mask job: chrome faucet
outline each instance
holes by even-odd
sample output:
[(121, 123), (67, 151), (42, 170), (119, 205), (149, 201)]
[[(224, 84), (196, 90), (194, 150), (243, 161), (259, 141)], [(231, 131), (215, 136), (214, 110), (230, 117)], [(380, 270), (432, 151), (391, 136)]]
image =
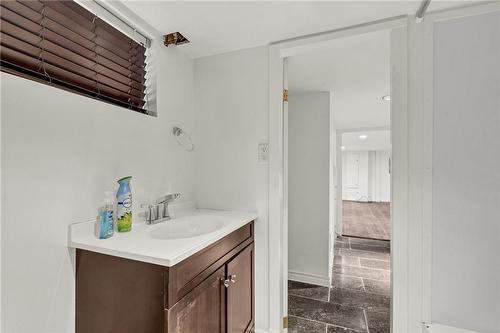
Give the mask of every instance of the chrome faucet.
[(169, 203), (179, 198), (180, 198), (180, 193), (173, 193), (175, 194), (170, 194), (162, 197), (157, 200), (155, 204), (160, 205), (160, 209), (159, 209), (161, 217), (164, 220), (168, 220), (170, 219), (170, 215), (168, 209), (168, 207)]
[(156, 200), (156, 204), (149, 204), (140, 206), (148, 209), (146, 215), (146, 224), (150, 225), (169, 220), (171, 219), (168, 208), (169, 203), (179, 198), (180, 198), (180, 193), (176, 193), (172, 194), (166, 195)]

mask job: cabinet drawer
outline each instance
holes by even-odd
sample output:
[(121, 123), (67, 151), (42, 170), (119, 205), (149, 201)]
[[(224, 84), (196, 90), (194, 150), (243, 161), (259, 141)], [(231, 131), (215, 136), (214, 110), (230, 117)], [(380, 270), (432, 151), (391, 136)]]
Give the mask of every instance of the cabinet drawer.
[(166, 269), (165, 277), (166, 281), (165, 285), (167, 289), (165, 292), (166, 297), (165, 304), (165, 308), (170, 308), (184, 296), (224, 264), (227, 260), (253, 241), (253, 221), (235, 231), (213, 244), (174, 266)]

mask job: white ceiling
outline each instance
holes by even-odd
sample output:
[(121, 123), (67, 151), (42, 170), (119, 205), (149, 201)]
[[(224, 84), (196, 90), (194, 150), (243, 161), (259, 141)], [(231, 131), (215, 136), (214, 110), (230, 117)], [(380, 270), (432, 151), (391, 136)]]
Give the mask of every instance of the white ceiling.
[[(342, 136), (342, 144), (345, 148), (345, 151), (370, 151), (391, 150), (390, 135), (390, 131), (377, 131), (355, 132), (344, 133)], [(368, 136), (363, 140), (358, 137), (363, 134)]]
[(348, 129), (374, 127), (386, 127), (390, 125), (390, 102), (382, 100), (382, 96), (390, 94), (390, 31), (380, 31), (361, 35), (333, 40), (327, 47), (319, 51), (315, 50), (290, 57), (287, 61), (287, 68), (289, 89), (291, 95), (296, 91), (332, 91), (332, 107), (334, 124), (337, 129)]
[[(162, 34), (178, 31), (185, 35), (192, 43), (179, 46), (192, 57), (195, 58), (268, 44), (275, 41), (321, 32), (405, 14), (414, 14), (419, 6), (420, 1), (276, 1), (216, 1), (134, 1), (122, 0), (127, 7)], [(455, 6), (465, 2), (455, 1), (442, 1), (432, 0), (429, 10)]]

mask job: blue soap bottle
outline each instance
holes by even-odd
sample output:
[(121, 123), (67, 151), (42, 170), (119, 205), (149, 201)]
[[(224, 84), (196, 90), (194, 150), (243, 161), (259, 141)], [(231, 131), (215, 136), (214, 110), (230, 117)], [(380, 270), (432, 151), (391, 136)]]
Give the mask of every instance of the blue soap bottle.
[(114, 233), (113, 218), (113, 202), (114, 200), (112, 191), (105, 191), (105, 197), (103, 206), (99, 208), (97, 225), (98, 223), (98, 238), (102, 239), (106, 239), (112, 237)]

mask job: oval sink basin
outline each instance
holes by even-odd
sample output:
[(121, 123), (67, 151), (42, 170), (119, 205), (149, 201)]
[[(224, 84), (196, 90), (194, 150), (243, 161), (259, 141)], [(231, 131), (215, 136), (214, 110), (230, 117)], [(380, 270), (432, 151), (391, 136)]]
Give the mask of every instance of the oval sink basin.
[(190, 238), (207, 234), (217, 231), (223, 228), (227, 223), (221, 220), (204, 217), (204, 218), (189, 217), (185, 219), (174, 220), (163, 222), (151, 232), (151, 237), (155, 239), (175, 239)]

